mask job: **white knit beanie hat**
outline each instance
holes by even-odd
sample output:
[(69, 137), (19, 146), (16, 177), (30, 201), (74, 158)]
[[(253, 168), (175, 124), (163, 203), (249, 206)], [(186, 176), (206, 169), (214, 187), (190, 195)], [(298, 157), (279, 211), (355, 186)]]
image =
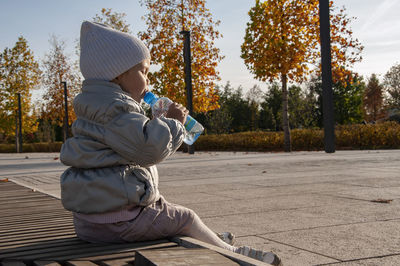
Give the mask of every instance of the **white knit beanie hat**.
[(129, 34), (115, 30), (103, 24), (88, 21), (84, 21), (81, 26), (80, 45), (80, 67), (83, 77), (87, 79), (105, 80), (110, 81), (139, 63), (146, 59), (150, 59), (150, 53), (148, 49), (141, 40)]

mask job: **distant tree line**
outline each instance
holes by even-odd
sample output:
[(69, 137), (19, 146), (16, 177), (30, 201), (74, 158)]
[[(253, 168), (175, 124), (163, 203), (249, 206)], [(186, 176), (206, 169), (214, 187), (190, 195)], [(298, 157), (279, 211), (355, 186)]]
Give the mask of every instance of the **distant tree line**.
[[(145, 17), (147, 30), (138, 34), (151, 49), (153, 61), (160, 68), (151, 74), (151, 82), (156, 92), (179, 102), (185, 104), (182, 49), (183, 40), (178, 38), (181, 29), (192, 30), (192, 44), (195, 116), (206, 128), (206, 134), (215, 134), (262, 130), (269, 131), (281, 131), (285, 128), (322, 128), (322, 87), (317, 66), (313, 72), (309, 67), (319, 65), (317, 4), (316, 0), (307, 2), (296, 0), (274, 1), (256, 1), (255, 6), (251, 9), (241, 56), (254, 77), (269, 84), (265, 93), (257, 86), (250, 88), (233, 88), (229, 82), (224, 85), (215, 85), (220, 78), (216, 67), (223, 57), (213, 41), (222, 36), (216, 28), (220, 22), (213, 19), (204, 1), (169, 1), (168, 5), (152, 0), (140, 0), (149, 11)], [(17, 93), (21, 93), (24, 142), (48, 142), (61, 141), (64, 121), (64, 98), (61, 82), (68, 82), (68, 119), (70, 124), (76, 119), (72, 106), (73, 97), (79, 92), (82, 79), (75, 61), (65, 54), (65, 42), (54, 36), (50, 37), (50, 49), (42, 60), (36, 60), (25, 38), (20, 36), (14, 46), (0, 51), (0, 143), (15, 141), (17, 113)], [(375, 74), (365, 79), (349, 70), (353, 63), (361, 60), (362, 45), (352, 35), (347, 25), (352, 21), (345, 15), (345, 9), (335, 10), (332, 23), (333, 70), (334, 76), (335, 119), (337, 124), (373, 123), (389, 119), (400, 121), (400, 64), (395, 64), (380, 80)], [(109, 9), (104, 9), (92, 19), (129, 33), (124, 13), (116, 13)], [(33, 102), (32, 94), (37, 88), (45, 92), (39, 101)], [(175, 18), (181, 25), (177, 26), (170, 18)], [(271, 23), (278, 28), (269, 27)], [(176, 36), (170, 40), (167, 36)], [(339, 49), (343, 46), (350, 49)], [(279, 25), (286, 28), (280, 30)], [(279, 32), (287, 32), (284, 36)], [(288, 7), (291, 12), (285, 12)]]
[[(204, 124), (208, 134), (215, 134), (262, 130), (263, 131), (282, 131), (282, 91), (279, 83), (271, 83), (266, 92), (262, 91), (258, 86), (254, 86), (245, 93), (243, 87), (233, 88), (228, 81), (224, 86), (218, 86), (218, 91), (220, 108), (206, 113), (199, 113), (194, 116)], [(367, 80), (355, 73), (348, 74), (344, 81), (338, 81), (333, 84), (335, 121), (339, 125), (367, 123), (374, 123), (389, 120), (400, 122), (400, 99), (399, 95), (400, 87), (400, 64), (396, 64), (387, 72), (381, 84), (376, 74), (372, 74)], [(320, 77), (316, 76), (302, 86), (296, 85), (289, 86), (288, 93), (288, 102), (289, 124), (291, 129), (300, 128), (323, 128), (322, 101), (322, 83)]]

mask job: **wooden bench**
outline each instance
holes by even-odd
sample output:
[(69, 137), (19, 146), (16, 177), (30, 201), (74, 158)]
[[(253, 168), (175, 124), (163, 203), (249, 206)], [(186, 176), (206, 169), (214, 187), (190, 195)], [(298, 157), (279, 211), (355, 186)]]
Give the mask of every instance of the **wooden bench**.
[(258, 265), (266, 265), (258, 261), (205, 243), (188, 237), (179, 237), (154, 241), (119, 244), (98, 244), (88, 243), (77, 238), (74, 232), (73, 221), (71, 213), (63, 209), (60, 200), (4, 180), (0, 184), (0, 264), (6, 266), (79, 266), (110, 265), (114, 266), (131, 265)]

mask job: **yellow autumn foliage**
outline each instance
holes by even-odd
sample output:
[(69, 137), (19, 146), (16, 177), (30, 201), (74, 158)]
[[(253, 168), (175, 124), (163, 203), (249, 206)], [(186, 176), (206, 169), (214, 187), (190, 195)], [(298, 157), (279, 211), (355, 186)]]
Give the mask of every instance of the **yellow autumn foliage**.
[(29, 48), (27, 41), (24, 37), (20, 36), (18, 40), (13, 48), (5, 48), (3, 52), (0, 55), (0, 133), (6, 136), (15, 136), (16, 121), (18, 106), (18, 102), (16, 93), (20, 93), (21, 98), (22, 134), (36, 132), (38, 126), (37, 119), (33, 111), (31, 100), (32, 92), (38, 85), (40, 81), (40, 72), (38, 64), (34, 57), (33, 52)]
[[(242, 46), (242, 56), (248, 69), (259, 79), (263, 81), (280, 79), (285, 74), (289, 80), (296, 82), (303, 82), (311, 73), (320, 71), (320, 50), (319, 27), (319, 0), (313, 0), (269, 0), (263, 1), (257, 0), (254, 7), (249, 11), (250, 21), (247, 25), (246, 32)], [(334, 82), (341, 81), (347, 75), (352, 65), (362, 59), (361, 54), (363, 47), (357, 39), (353, 38), (350, 23), (355, 18), (349, 18), (345, 12), (345, 8), (337, 9), (331, 0), (330, 5), (332, 70)], [(317, 66), (312, 69), (308, 66)]]
[[(346, 150), (351, 149), (355, 150), (364, 149), (400, 149), (400, 124), (396, 122), (383, 122), (385, 123), (363, 125), (359, 124), (338, 126), (335, 131), (336, 141), (336, 148), (339, 150)], [(231, 134), (207, 135), (200, 136), (195, 145), (195, 150), (214, 151), (261, 151), (265, 152), (278, 151), (283, 151), (284, 143), (284, 136), (283, 132), (243, 132)], [(324, 150), (324, 131), (321, 129), (296, 129), (291, 131), (292, 135), (292, 146), (294, 151), (313, 151)]]
[(223, 36), (214, 28), (221, 22), (213, 20), (210, 12), (206, 7), (205, 0), (142, 0), (141, 3), (146, 6), (149, 11), (145, 18), (147, 26), (147, 31), (138, 33), (142, 40), (147, 44), (151, 51), (152, 63), (156, 65), (158, 69), (149, 74), (151, 84), (155, 92), (162, 96), (166, 96), (179, 103), (187, 105), (184, 76), (185, 78), (183, 55), (183, 36), (180, 31), (190, 31), (191, 45), (192, 73), (193, 103), (193, 110), (196, 112), (205, 112), (213, 110), (219, 107), (218, 102), (218, 96), (215, 87), (215, 82), (221, 79), (217, 70), (217, 65), (223, 58), (220, 54), (220, 50), (215, 47), (215, 40)]

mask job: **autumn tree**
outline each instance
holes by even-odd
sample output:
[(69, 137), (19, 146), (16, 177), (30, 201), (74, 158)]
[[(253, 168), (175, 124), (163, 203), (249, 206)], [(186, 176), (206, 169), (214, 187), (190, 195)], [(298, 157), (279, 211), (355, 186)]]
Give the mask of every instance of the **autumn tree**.
[(290, 128), (303, 128), (312, 127), (313, 121), (313, 116), (311, 107), (312, 103), (310, 103), (306, 93), (300, 86), (293, 85), (289, 87), (288, 94), (288, 104), (289, 120)]
[(42, 116), (44, 120), (50, 121), (53, 125), (62, 126), (64, 125), (65, 112), (64, 109), (64, 88), (61, 82), (67, 82), (68, 114), (68, 121), (71, 122), (76, 119), (72, 104), (74, 96), (78, 93), (81, 81), (76, 69), (74, 69), (73, 65), (70, 61), (69, 57), (65, 54), (65, 43), (53, 35), (49, 41), (51, 47), (50, 52), (46, 54), (43, 63), (43, 74), (42, 78), (45, 91), (43, 98), (44, 101), (43, 106)]
[(258, 122), (260, 114), (260, 104), (262, 100), (262, 96), (263, 94), (261, 88), (257, 85), (255, 85), (251, 88), (250, 88), (246, 94), (246, 98), (250, 112), (251, 115), (247, 119), (250, 120), (250, 130), (254, 131), (258, 129)]
[[(361, 123), (363, 120), (363, 97), (365, 89), (365, 84), (362, 77), (355, 73), (350, 72), (344, 76), (344, 81), (335, 81), (332, 86), (334, 103), (335, 121), (338, 124), (344, 124)], [(321, 76), (313, 77), (313, 78), (309, 85), (311, 101), (314, 105), (312, 113), (317, 126), (322, 127), (323, 125), (323, 114), (322, 83)]]
[(363, 120), (363, 97), (365, 89), (365, 84), (362, 77), (355, 73), (350, 72), (343, 76), (344, 81), (336, 81), (333, 86), (334, 107), (335, 117), (335, 122), (339, 124), (348, 124), (361, 123)]
[[(267, 114), (271, 114), (271, 117), (268, 119), (271, 120), (273, 125), (274, 125), (274, 128), (270, 127), (270, 129), (277, 131), (281, 130), (282, 122), (282, 92), (279, 87), (279, 83), (273, 82), (269, 87), (268, 91), (265, 93), (264, 98), (262, 104), (261, 102), (262, 109), (264, 112), (268, 110)], [(271, 125), (271, 122), (267, 123)]]
[(365, 113), (365, 117), (367, 121), (376, 121), (384, 116), (384, 109), (383, 111), (384, 103), (384, 88), (382, 84), (380, 84), (379, 80), (376, 75), (377, 74), (372, 74), (369, 79), (365, 89), (363, 103)]
[(32, 113), (31, 94), (33, 89), (36, 89), (40, 81), (40, 72), (38, 62), (35, 60), (33, 52), (29, 48), (27, 41), (24, 37), (20, 36), (18, 40), (13, 48), (5, 48), (3, 52), (0, 55), (0, 133), (6, 136), (11, 136), (15, 135), (16, 115), (18, 108), (17, 96), (16, 93), (21, 93), (22, 121), (22, 133), (32, 133), (36, 131), (37, 127), (36, 117)]
[(390, 108), (395, 109), (399, 109), (400, 111), (400, 64), (395, 64), (397, 65), (392, 66), (389, 71), (385, 74), (384, 81), (388, 94), (387, 102)]
[(102, 8), (101, 10), (101, 14), (96, 14), (92, 21), (96, 22), (101, 23), (109, 26), (117, 30), (128, 33), (131, 33), (131, 30), (129, 28), (130, 25), (125, 21), (126, 14), (124, 13), (113, 12), (111, 8), (105, 9), (107, 8)]
[(149, 13), (145, 15), (145, 19), (147, 26), (147, 31), (139, 33), (140, 37), (147, 45), (150, 49), (153, 64), (155, 64), (158, 70), (152, 72), (150, 76), (151, 83), (157, 93), (170, 98), (175, 101), (186, 105), (186, 97), (184, 77), (183, 44), (183, 35), (179, 32), (184, 31), (191, 31), (191, 37), (192, 73), (193, 81), (193, 106), (195, 112), (205, 112), (218, 108), (218, 95), (215, 89), (215, 81), (219, 80), (219, 73), (216, 69), (218, 64), (223, 58), (220, 54), (220, 50), (215, 47), (215, 40), (223, 36), (214, 28), (221, 22), (213, 20), (212, 15), (205, 5), (205, 0), (141, 0), (141, 4), (147, 7)]
[[(269, 81), (280, 80), (282, 85), (282, 125), (285, 137), (284, 146), (284, 151), (291, 151), (290, 132), (288, 114), (288, 96), (287, 83), (290, 81), (302, 83), (313, 70), (312, 65), (318, 66), (320, 62), (318, 0), (283, 0), (279, 1), (271, 0), (264, 1), (256, 0), (255, 5), (249, 12), (250, 21), (247, 25), (244, 41), (241, 47), (242, 52), (241, 56), (244, 60), (247, 67), (256, 78), (262, 81)], [(331, 0), (331, 36), (332, 58), (332, 69), (335, 81), (343, 79), (348, 72), (348, 68), (355, 62), (361, 60), (360, 54), (363, 48), (358, 41), (352, 37), (352, 32), (349, 26), (353, 18), (348, 18), (344, 8), (338, 10), (333, 7), (333, 3)]]
[[(291, 129), (296, 128), (306, 128), (315, 126), (315, 118), (314, 109), (315, 103), (308, 93), (300, 87), (292, 84), (288, 89), (288, 101), (289, 123)], [(262, 123), (266, 123), (266, 125), (260, 125), (260, 128), (264, 128), (277, 131), (281, 130), (282, 122), (282, 91), (277, 83), (275, 82), (269, 87), (268, 91), (264, 94), (263, 101), (261, 104), (261, 117)]]
[[(233, 117), (232, 116), (231, 109), (228, 104), (225, 104), (225, 101), (228, 100), (227, 94), (231, 87), (229, 81), (228, 81), (224, 88), (225, 89), (221, 89), (219, 85), (216, 86), (219, 99), (220, 108), (205, 113), (205, 121), (201, 122), (198, 120), (206, 128), (206, 133), (225, 134), (230, 133), (232, 128)], [(197, 120), (202, 113), (197, 113)]]

